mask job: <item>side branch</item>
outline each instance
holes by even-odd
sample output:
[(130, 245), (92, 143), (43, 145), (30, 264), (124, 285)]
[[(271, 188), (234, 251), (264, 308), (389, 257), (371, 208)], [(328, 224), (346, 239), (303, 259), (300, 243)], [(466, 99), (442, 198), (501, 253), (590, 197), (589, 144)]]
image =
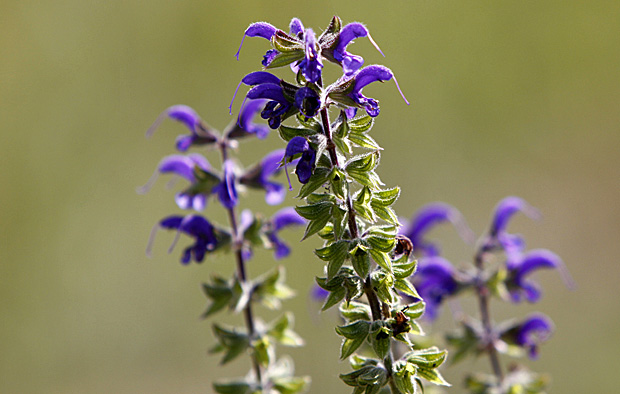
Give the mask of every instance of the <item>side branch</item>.
[(499, 355), (495, 346), (495, 336), (490, 316), (489, 299), (489, 291), (486, 285), (482, 283), (482, 279), (480, 276), (483, 271), (483, 253), (482, 248), (476, 253), (475, 259), (475, 263), (478, 273), (478, 277), (476, 287), (476, 293), (478, 298), (481, 317), (486, 339), (488, 342), (486, 348), (494, 374), (500, 384), (504, 378), (499, 359)]

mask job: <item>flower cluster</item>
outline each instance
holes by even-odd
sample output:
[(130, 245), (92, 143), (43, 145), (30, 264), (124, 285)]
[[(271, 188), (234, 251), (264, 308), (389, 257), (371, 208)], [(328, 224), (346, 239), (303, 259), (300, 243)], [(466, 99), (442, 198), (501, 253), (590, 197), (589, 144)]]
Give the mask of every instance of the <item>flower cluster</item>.
[[(462, 333), (449, 336), (449, 342), (455, 346), (458, 360), (470, 352), (489, 352), (496, 375), (492, 388), (510, 381), (502, 378), (497, 353), (521, 354), (522, 349), (531, 358), (538, 357), (538, 344), (548, 339), (553, 329), (553, 325), (549, 318), (542, 314), (535, 314), (521, 321), (515, 320), (493, 326), (488, 316), (488, 300), (490, 295), (496, 294), (505, 301), (518, 302), (525, 300), (531, 303), (537, 302), (541, 296), (540, 288), (529, 276), (540, 269), (555, 269), (561, 273), (568, 287), (573, 285), (562, 261), (556, 254), (544, 249), (526, 251), (526, 244), (521, 236), (507, 232), (510, 219), (520, 211), (531, 218), (538, 218), (541, 214), (519, 197), (507, 197), (496, 205), (489, 231), (479, 240), (472, 267), (458, 269), (441, 255), (441, 250), (437, 244), (427, 239), (427, 233), (434, 227), (442, 223), (452, 223), (462, 238), (470, 243), (473, 241), (472, 233), (459, 212), (452, 206), (441, 203), (434, 203), (421, 208), (401, 230), (402, 234), (412, 239), (414, 251), (419, 259), (419, 269), (413, 281), (427, 307), (424, 317), (431, 321), (437, 318), (441, 305), (449, 299), (454, 299), (472, 289), (480, 301), (482, 321), (468, 317), (458, 316), (463, 326)], [(490, 265), (491, 260), (499, 258), (500, 264)]]
[[(262, 247), (274, 250), (274, 259), (282, 259), (290, 254), (291, 250), (281, 237), (281, 230), (307, 223), (292, 207), (279, 209), (270, 219), (245, 209), (238, 218), (237, 211), (243, 189), (255, 189), (265, 193), (265, 200), (268, 205), (278, 205), (285, 200), (286, 187), (275, 179), (282, 171), (286, 152), (283, 148), (269, 153), (255, 165), (245, 168), (229, 155), (232, 147), (237, 146), (237, 140), (255, 136), (260, 139), (266, 138), (271, 129), (266, 125), (254, 122), (255, 116), (264, 111), (268, 101), (259, 99), (247, 101), (237, 120), (221, 133), (207, 125), (192, 108), (182, 105), (172, 106), (162, 113), (147, 133), (149, 137), (166, 118), (181, 122), (190, 132), (176, 139), (176, 149), (182, 153), (166, 156), (161, 160), (149, 182), (138, 191), (144, 193), (150, 189), (160, 175), (168, 175), (183, 180), (185, 187), (175, 195), (176, 205), (182, 210), (191, 212), (185, 215), (171, 215), (159, 221), (152, 233), (146, 253), (150, 253), (156, 229), (172, 230), (177, 234), (170, 248), (172, 252), (182, 233), (193, 240), (184, 248), (180, 259), (182, 264), (201, 263), (210, 255), (223, 250), (231, 250), (235, 256), (237, 270), (230, 281), (214, 275), (213, 282), (202, 284), (209, 304), (204, 316), (210, 316), (226, 307), (235, 312), (243, 312), (246, 317), (246, 329), (228, 328), (215, 323), (214, 332), (218, 344), (213, 351), (224, 353), (223, 364), (246, 352), (251, 355), (253, 367), (251, 376), (239, 383), (245, 392), (263, 391), (265, 387), (287, 387), (286, 394), (294, 387), (300, 391), (308, 385), (308, 379), (292, 376), (292, 364), (275, 360), (275, 342), (291, 346), (303, 345), (303, 340), (292, 331), (292, 315), (288, 314), (270, 324), (261, 324), (253, 318), (253, 304), (258, 303), (272, 309), (279, 309), (282, 301), (292, 296), (293, 292), (284, 283), (283, 269), (279, 268), (261, 277), (251, 280), (247, 277), (246, 264), (253, 255), (253, 248)], [(212, 196), (228, 214), (229, 225), (218, 225), (197, 213), (211, 208), (208, 201)], [(190, 148), (209, 147), (220, 151), (221, 168), (214, 167), (201, 153), (186, 153)], [(229, 383), (213, 383), (217, 392), (232, 392)]]
[[(363, 88), (374, 82), (396, 81), (392, 70), (379, 64), (363, 67), (365, 59), (347, 50), (355, 38), (367, 37), (379, 51), (366, 27), (359, 23), (342, 24), (338, 17), (334, 17), (328, 27), (318, 36), (294, 17), (287, 33), (266, 22), (252, 23), (245, 32), (242, 41), (247, 37), (262, 37), (272, 44), (262, 60), (263, 70), (250, 73), (241, 79), (234, 97), (243, 84), (249, 87), (241, 111), (253, 100), (267, 100), (266, 104), (260, 115), (287, 143), (280, 162), (286, 168), (293, 165), (301, 187), (298, 196), (307, 203), (296, 207), (296, 212), (307, 221), (304, 239), (317, 234), (325, 241), (322, 247), (314, 252), (325, 265), (325, 277), (316, 279), (319, 286), (315, 293), (323, 297), (325, 309), (338, 305), (346, 324), (335, 329), (344, 339), (341, 349), (341, 359), (349, 357), (355, 371), (340, 376), (344, 383), (355, 388), (355, 392), (377, 393), (385, 387), (396, 393), (417, 393), (423, 379), (435, 384), (448, 385), (436, 369), (446, 359), (446, 352), (435, 348), (422, 350), (414, 349), (408, 334), (422, 334), (415, 320), (424, 312), (424, 304), (409, 279), (416, 268), (408, 238), (397, 236), (398, 219), (391, 206), (399, 196), (399, 187), (385, 189), (377, 173), (381, 148), (368, 133), (380, 111), (379, 101), (363, 95)], [(343, 73), (331, 84), (324, 82), (323, 72), (328, 62), (336, 64)], [(288, 82), (267, 71), (288, 65), (295, 74), (294, 82)], [(403, 343), (409, 350), (394, 358), (395, 340)], [(353, 354), (366, 342), (372, 357), (363, 357)], [(338, 117), (333, 122), (329, 116), (332, 109), (338, 110)], [(366, 113), (357, 116), (360, 108)]]
[[(282, 229), (305, 225), (304, 239), (318, 234), (324, 244), (313, 252), (323, 264), (323, 276), (316, 278), (315, 296), (323, 300), (323, 311), (338, 305), (343, 324), (336, 327), (336, 333), (341, 336), (340, 359), (349, 358), (353, 371), (339, 376), (356, 393), (376, 394), (382, 392), (417, 394), (426, 382), (448, 387), (438, 368), (447, 359), (447, 351), (434, 347), (423, 349), (413, 343), (413, 336), (425, 335), (417, 320), (424, 317), (431, 322), (438, 317), (444, 303), (472, 291), (479, 302), (481, 319), (458, 315), (461, 331), (447, 338), (455, 350), (455, 362), (470, 354), (488, 354), (494, 375), (473, 375), (466, 381), (472, 393), (539, 393), (543, 386), (537, 374), (520, 371), (504, 376), (498, 355), (523, 353), (533, 359), (539, 356), (539, 344), (550, 337), (554, 323), (540, 313), (494, 325), (490, 317), (489, 300), (495, 295), (507, 302), (538, 302), (542, 293), (530, 275), (543, 268), (557, 269), (570, 287), (571, 282), (561, 258), (548, 250), (527, 250), (522, 236), (507, 232), (510, 219), (519, 212), (536, 219), (540, 213), (519, 197), (507, 197), (496, 206), (489, 231), (479, 239), (471, 266), (459, 269), (443, 256), (440, 246), (427, 235), (437, 225), (450, 222), (464, 241), (473, 245), (474, 236), (458, 209), (438, 202), (424, 207), (409, 220), (399, 219), (392, 207), (400, 195), (399, 187), (387, 188), (377, 173), (382, 148), (369, 134), (380, 112), (379, 100), (363, 95), (363, 88), (374, 82), (394, 81), (404, 101), (409, 104), (390, 69), (382, 65), (364, 65), (364, 58), (348, 51), (355, 38), (367, 38), (383, 54), (364, 25), (356, 22), (345, 24), (335, 16), (324, 31), (318, 35), (295, 17), (291, 21), (287, 33), (266, 22), (252, 23), (245, 31), (236, 55), (237, 60), (246, 37), (261, 37), (271, 44), (260, 62), (262, 68), (241, 78), (229, 107), (230, 114), (239, 88), (248, 87), (237, 118), (221, 133), (207, 124), (192, 108), (178, 104), (163, 111), (146, 134), (150, 137), (166, 118), (181, 122), (189, 132), (176, 138), (177, 153), (163, 158), (141, 193), (148, 192), (161, 174), (182, 179), (185, 187), (174, 195), (177, 207), (190, 213), (167, 216), (155, 225), (147, 250), (148, 254), (157, 229), (175, 231), (171, 252), (182, 234), (193, 240), (181, 253), (181, 264), (200, 263), (221, 249), (231, 251), (236, 261), (236, 271), (229, 280), (216, 275), (202, 286), (209, 305), (202, 316), (209, 317), (225, 309), (244, 315), (245, 327), (240, 328), (212, 325), (217, 344), (211, 351), (223, 354), (222, 364), (247, 353), (253, 368), (244, 378), (212, 384), (215, 392), (223, 394), (292, 394), (306, 391), (310, 379), (296, 377), (289, 359), (275, 359), (275, 343), (298, 347), (304, 342), (292, 329), (292, 315), (288, 312), (268, 324), (253, 317), (255, 303), (275, 310), (294, 293), (285, 283), (282, 267), (251, 280), (245, 266), (258, 246), (273, 250), (275, 260), (288, 256), (292, 252), (281, 236)], [(240, 199), (246, 189), (263, 191), (268, 206), (283, 203), (288, 187), (275, 178), (282, 172), (286, 174), (289, 190), (293, 190), (288, 167), (293, 167), (299, 184), (300, 206), (282, 208), (269, 218), (246, 209), (237, 215)], [(246, 168), (229, 154), (240, 140), (267, 138), (275, 129), (286, 145), (264, 156), (259, 162)], [(211, 196), (228, 214), (229, 224), (220, 226), (197, 213), (210, 209)], [(204, 147), (219, 151), (222, 165), (218, 168), (199, 153), (187, 153), (190, 149)], [(323, 72), (330, 62), (342, 73), (331, 83), (324, 81)], [(285, 66), (293, 72), (290, 82), (270, 72)]]

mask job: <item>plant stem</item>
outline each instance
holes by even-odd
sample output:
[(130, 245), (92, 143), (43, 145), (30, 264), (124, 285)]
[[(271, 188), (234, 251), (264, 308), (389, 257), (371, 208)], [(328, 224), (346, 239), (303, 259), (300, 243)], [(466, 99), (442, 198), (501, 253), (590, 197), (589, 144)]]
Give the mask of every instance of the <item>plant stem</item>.
[[(332, 139), (332, 135), (328, 111), (325, 106), (320, 112), (323, 129), (327, 141), (326, 148), (329, 153), (331, 161), (333, 167), (340, 167), (335, 145)], [(382, 320), (383, 318), (381, 310), (381, 305), (378, 297), (372, 285), (370, 274), (365, 278), (364, 285), (364, 291), (370, 307), (373, 321)], [(359, 232), (356, 220), (356, 212), (353, 206), (349, 193), (347, 193), (346, 204), (348, 215), (348, 225), (351, 238), (355, 239), (359, 237)], [(391, 378), (393, 358), (391, 350), (385, 359), (384, 364), (388, 372), (390, 388), (393, 394), (399, 394), (400, 392)]]
[[(233, 207), (227, 209), (232, 233), (232, 241), (233, 249), (235, 253), (237, 269), (236, 275), (241, 284), (242, 289), (246, 289), (248, 282), (246, 274), (246, 266), (242, 251), (242, 241), (238, 229), (238, 222), (235, 209)], [(251, 342), (256, 332), (252, 308), (251, 296), (244, 308), (245, 325), (248, 331), (248, 335)], [(262, 372), (260, 364), (256, 356), (252, 354), (251, 358), (256, 377), (258, 383), (262, 385)], [(222, 162), (226, 161), (228, 157), (227, 146), (227, 141), (224, 140), (219, 143), (220, 150), (222, 158)]]
[(504, 378), (497, 350), (495, 346), (495, 336), (490, 316), (489, 299), (489, 291), (487, 286), (483, 283), (482, 276), (484, 260), (484, 253), (483, 248), (480, 248), (476, 254), (475, 259), (475, 265), (478, 271), (477, 277), (478, 277), (476, 286), (480, 310), (481, 319), (485, 333), (486, 340), (488, 341), (486, 348), (494, 374), (498, 381), (498, 385), (501, 385)]

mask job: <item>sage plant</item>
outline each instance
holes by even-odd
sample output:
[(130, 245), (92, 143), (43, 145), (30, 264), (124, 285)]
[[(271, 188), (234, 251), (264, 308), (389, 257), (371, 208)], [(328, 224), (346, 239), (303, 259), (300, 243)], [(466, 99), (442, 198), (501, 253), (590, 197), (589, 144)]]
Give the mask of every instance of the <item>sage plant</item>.
[[(325, 276), (317, 279), (318, 285), (328, 293), (322, 310), (338, 306), (345, 323), (336, 327), (336, 331), (343, 339), (340, 354), (341, 359), (349, 358), (354, 371), (340, 375), (344, 383), (354, 388), (353, 393), (377, 393), (384, 389), (397, 393), (417, 393), (424, 380), (441, 385), (448, 385), (437, 370), (446, 358), (447, 353), (436, 348), (415, 349), (408, 335), (423, 333), (415, 320), (424, 312), (424, 303), (409, 279), (416, 270), (411, 241), (397, 234), (399, 223), (392, 206), (401, 193), (399, 187), (386, 187), (376, 172), (382, 148), (369, 133), (380, 111), (379, 102), (363, 95), (363, 88), (373, 82), (396, 81), (392, 70), (379, 64), (363, 67), (363, 57), (348, 52), (348, 45), (356, 38), (368, 37), (377, 48), (366, 27), (360, 23), (344, 24), (335, 16), (328, 27), (318, 36), (295, 17), (291, 22), (288, 33), (264, 22), (250, 24), (243, 37), (260, 37), (268, 40), (271, 46), (261, 62), (266, 70), (290, 66), (293, 77), (291, 83), (267, 71), (256, 71), (245, 76), (239, 83), (250, 86), (245, 100), (268, 99), (261, 116), (287, 142), (282, 165), (286, 168), (294, 166), (297, 178), (301, 186), (297, 197), (306, 201), (296, 207), (296, 211), (308, 221), (303, 239), (316, 235), (322, 239), (323, 246), (315, 250), (315, 254), (325, 265)], [(324, 81), (322, 72), (327, 63), (333, 63), (342, 70), (342, 76), (331, 84)], [(394, 345), (402, 342), (407, 349), (403, 352)]]
[[(178, 105), (165, 110), (149, 131), (149, 135), (167, 117), (183, 123), (190, 133), (177, 137), (176, 147), (181, 153), (197, 147), (219, 152), (221, 167), (218, 171), (199, 153), (169, 155), (160, 162), (155, 175), (142, 191), (149, 189), (159, 174), (174, 174), (190, 183), (174, 197), (179, 208), (192, 213), (165, 217), (156, 227), (176, 232), (173, 249), (181, 233), (194, 241), (181, 252), (181, 264), (202, 263), (209, 255), (223, 251), (233, 252), (236, 270), (231, 279), (216, 275), (202, 286), (209, 303), (203, 317), (210, 317), (225, 309), (244, 315), (245, 328), (232, 328), (216, 322), (213, 326), (217, 344), (212, 351), (223, 353), (222, 364), (248, 353), (251, 367), (246, 377), (213, 384), (214, 390), (220, 394), (295, 393), (307, 390), (309, 377), (294, 377), (292, 362), (286, 358), (276, 359), (274, 343), (297, 346), (304, 342), (292, 330), (292, 314), (288, 313), (268, 324), (256, 317), (255, 306), (259, 304), (275, 310), (294, 293), (285, 283), (282, 267), (250, 280), (246, 265), (256, 247), (273, 248), (275, 260), (285, 257), (292, 251), (279, 237), (280, 230), (293, 225), (306, 225), (302, 241), (311, 237), (321, 239), (322, 245), (313, 252), (324, 265), (324, 275), (315, 279), (326, 310), (337, 306), (343, 322), (334, 329), (342, 339), (339, 358), (349, 360), (353, 370), (339, 376), (357, 394), (395, 393), (412, 394), (423, 391), (424, 381), (449, 387), (437, 368), (447, 359), (447, 351), (418, 346), (416, 337), (424, 334), (418, 319), (434, 320), (445, 302), (470, 291), (478, 300), (480, 317), (457, 315), (463, 330), (448, 337), (457, 361), (470, 354), (488, 356), (493, 374), (471, 374), (466, 383), (471, 393), (540, 393), (544, 388), (544, 378), (519, 366), (507, 371), (502, 367), (499, 354), (538, 356), (538, 345), (548, 337), (553, 326), (548, 317), (536, 313), (524, 319), (495, 324), (490, 315), (489, 300), (495, 296), (510, 302), (537, 302), (541, 291), (528, 275), (541, 268), (565, 270), (559, 256), (545, 250), (526, 251), (522, 237), (506, 232), (509, 219), (519, 211), (535, 218), (538, 212), (518, 197), (509, 197), (497, 205), (489, 232), (480, 239), (470, 268), (458, 269), (442, 256), (438, 245), (426, 239), (427, 230), (442, 222), (452, 222), (465, 240), (474, 239), (461, 214), (448, 204), (428, 204), (408, 222), (399, 219), (392, 207), (401, 194), (398, 186), (385, 186), (377, 172), (382, 149), (370, 132), (380, 112), (379, 100), (365, 96), (362, 90), (371, 83), (394, 81), (400, 93), (393, 71), (382, 65), (364, 66), (364, 58), (347, 50), (356, 38), (367, 38), (381, 52), (363, 23), (344, 24), (335, 16), (320, 35), (293, 18), (287, 32), (265, 22), (252, 23), (245, 31), (236, 58), (247, 36), (267, 39), (271, 48), (263, 55), (262, 69), (242, 77), (228, 111), (242, 85), (249, 87), (237, 118), (221, 133), (207, 125), (191, 108)], [(271, 219), (245, 210), (238, 215), (239, 189), (263, 190), (267, 205), (283, 203), (286, 187), (273, 179), (280, 171), (286, 174), (291, 191), (290, 171), (299, 181), (298, 206), (280, 209)], [(253, 166), (245, 167), (230, 156), (241, 140), (267, 137), (273, 128), (286, 144)], [(212, 195), (228, 214), (228, 225), (216, 224), (195, 212), (205, 210)], [(330, 62), (342, 72), (339, 79), (329, 82), (323, 80), (323, 70)], [(289, 78), (276, 76), (271, 70), (284, 67)], [(267, 124), (253, 122), (257, 113)]]
[(541, 294), (540, 287), (529, 277), (536, 271), (543, 269), (555, 269), (560, 272), (567, 286), (572, 287), (572, 281), (560, 257), (552, 252), (542, 249), (526, 251), (524, 239), (519, 235), (509, 233), (507, 229), (510, 219), (520, 211), (531, 218), (539, 218), (539, 212), (519, 197), (506, 197), (495, 207), (489, 231), (478, 240), (472, 264), (458, 269), (441, 255), (439, 246), (426, 238), (426, 233), (436, 225), (447, 222), (452, 223), (465, 240), (471, 241), (473, 236), (461, 214), (451, 205), (440, 203), (430, 204), (420, 209), (400, 231), (413, 240), (414, 252), (419, 258), (419, 270), (413, 280), (427, 306), (425, 318), (432, 321), (437, 317), (442, 304), (473, 294), (478, 302), (478, 316), (468, 316), (461, 312), (455, 314), (461, 329), (447, 335), (447, 341), (454, 349), (453, 361), (457, 362), (469, 356), (486, 356), (489, 360), (492, 373), (469, 373), (466, 379), (466, 385), (470, 392), (477, 394), (526, 393), (543, 393), (548, 383), (546, 376), (528, 370), (524, 365), (512, 364), (507, 371), (502, 365), (500, 354), (516, 357), (527, 356), (532, 360), (538, 357), (539, 345), (550, 337), (554, 327), (549, 317), (541, 313), (535, 313), (523, 318), (495, 323), (491, 316), (490, 300), (496, 298), (505, 302), (517, 303), (524, 301), (532, 303), (539, 301)]
[[(244, 354), (250, 357), (251, 370), (245, 378), (213, 383), (214, 390), (220, 393), (292, 393), (304, 391), (310, 380), (306, 377), (293, 377), (293, 362), (287, 358), (275, 359), (275, 343), (291, 346), (300, 346), (304, 341), (292, 330), (293, 316), (289, 311), (272, 322), (264, 322), (256, 316), (255, 306), (259, 304), (270, 309), (280, 309), (282, 301), (291, 297), (295, 293), (284, 282), (284, 268), (275, 266), (272, 271), (253, 279), (248, 276), (247, 263), (252, 257), (254, 247), (273, 248), (275, 260), (288, 256), (291, 250), (279, 237), (280, 231), (288, 227), (303, 225), (306, 221), (290, 207), (281, 209), (270, 218), (245, 210), (238, 214), (239, 189), (246, 188), (264, 192), (267, 205), (276, 205), (283, 202), (286, 192), (285, 186), (273, 179), (281, 170), (279, 164), (285, 153), (284, 148), (267, 154), (258, 164), (245, 168), (231, 156), (239, 141), (255, 138), (265, 138), (270, 130), (267, 126), (254, 123), (254, 117), (265, 104), (264, 100), (249, 101), (237, 121), (233, 122), (221, 133), (206, 124), (192, 108), (182, 105), (172, 106), (162, 113), (146, 135), (151, 134), (164, 119), (168, 118), (181, 122), (189, 130), (189, 134), (181, 135), (176, 140), (176, 149), (183, 153), (192, 148), (202, 148), (217, 156), (219, 151), (221, 165), (219, 171), (200, 153), (174, 154), (162, 159), (150, 181), (139, 192), (147, 192), (160, 174), (170, 174), (189, 182), (185, 188), (174, 196), (178, 207), (191, 213), (165, 217), (155, 227), (147, 250), (149, 254), (156, 229), (172, 230), (176, 233), (170, 252), (174, 248), (181, 234), (187, 235), (193, 242), (182, 251), (180, 260), (182, 264), (201, 263), (210, 255), (224, 251), (232, 253), (236, 268), (231, 278), (213, 274), (211, 280), (202, 286), (209, 305), (202, 317), (210, 317), (225, 309), (244, 316), (244, 327), (229, 327), (219, 323), (213, 323), (213, 331), (217, 343), (212, 352), (224, 354), (220, 363), (225, 364)], [(213, 210), (208, 201), (212, 196), (227, 213), (228, 223), (224, 225), (217, 224), (197, 213), (206, 209)]]

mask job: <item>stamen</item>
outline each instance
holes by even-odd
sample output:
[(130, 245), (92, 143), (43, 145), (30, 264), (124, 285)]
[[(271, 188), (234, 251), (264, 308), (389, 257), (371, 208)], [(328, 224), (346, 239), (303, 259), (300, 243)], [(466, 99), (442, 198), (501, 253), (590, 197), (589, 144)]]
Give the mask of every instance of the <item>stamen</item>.
[(384, 53), (382, 51), (379, 47), (377, 43), (374, 41), (369, 32), (368, 32), (367, 36), (374, 47), (381, 53), (383, 57), (385, 57)]
[(238, 91), (240, 87), (243, 82), (241, 80), (237, 87), (234, 94), (229, 107), (229, 115), (232, 115), (232, 109), (233, 103), (236, 97)]
[(168, 254), (172, 253), (173, 250), (177, 243), (180, 238), (181, 230), (181, 228), (185, 220), (185, 218), (179, 227), (176, 232), (175, 237), (171, 245), (168, 250)]
[(239, 114), (237, 118), (237, 123), (236, 121), (237, 126), (242, 127), (240, 124), (240, 119), (242, 112), (243, 114), (243, 109), (247, 100), (247, 95), (244, 99), (240, 108)]
[(287, 167), (287, 161), (285, 158), (284, 163), (284, 167), (287, 179), (289, 186), (289, 191), (292, 191), (293, 189), (290, 179), (290, 178)]
[(166, 189), (170, 190), (171, 189), (177, 184), (180, 177), (176, 176), (173, 176), (166, 184)]
[(237, 52), (235, 56), (238, 62), (239, 59), (239, 56), (241, 48), (243, 44), (244, 40), (246, 36), (246, 34), (244, 33), (241, 43)]
[(146, 252), (147, 257), (151, 258), (152, 257), (152, 253), (151, 253), (154, 240), (156, 234), (159, 228), (159, 224), (155, 224), (157, 225), (154, 225), (150, 233), (150, 234), (147, 245)]
[(562, 280), (568, 289), (572, 291), (576, 289), (576, 284), (565, 265), (564, 266), (563, 261), (558, 267), (559, 272), (562, 279)]
[(168, 109), (167, 109), (160, 114), (155, 121), (147, 131), (145, 136), (147, 137), (145, 138), (150, 138), (153, 134), (154, 132), (168, 115)]
[(146, 194), (152, 187), (155, 182), (159, 176), (159, 174), (158, 170), (155, 170), (151, 177), (149, 179), (146, 184), (140, 187), (136, 188), (136, 192), (139, 194)]
[(395, 74), (393, 74), (393, 78), (397, 87), (398, 90), (401, 95), (402, 99), (403, 98), (407, 105), (410, 105), (409, 101), (407, 100), (402, 91), (399, 85), (395, 76)]

